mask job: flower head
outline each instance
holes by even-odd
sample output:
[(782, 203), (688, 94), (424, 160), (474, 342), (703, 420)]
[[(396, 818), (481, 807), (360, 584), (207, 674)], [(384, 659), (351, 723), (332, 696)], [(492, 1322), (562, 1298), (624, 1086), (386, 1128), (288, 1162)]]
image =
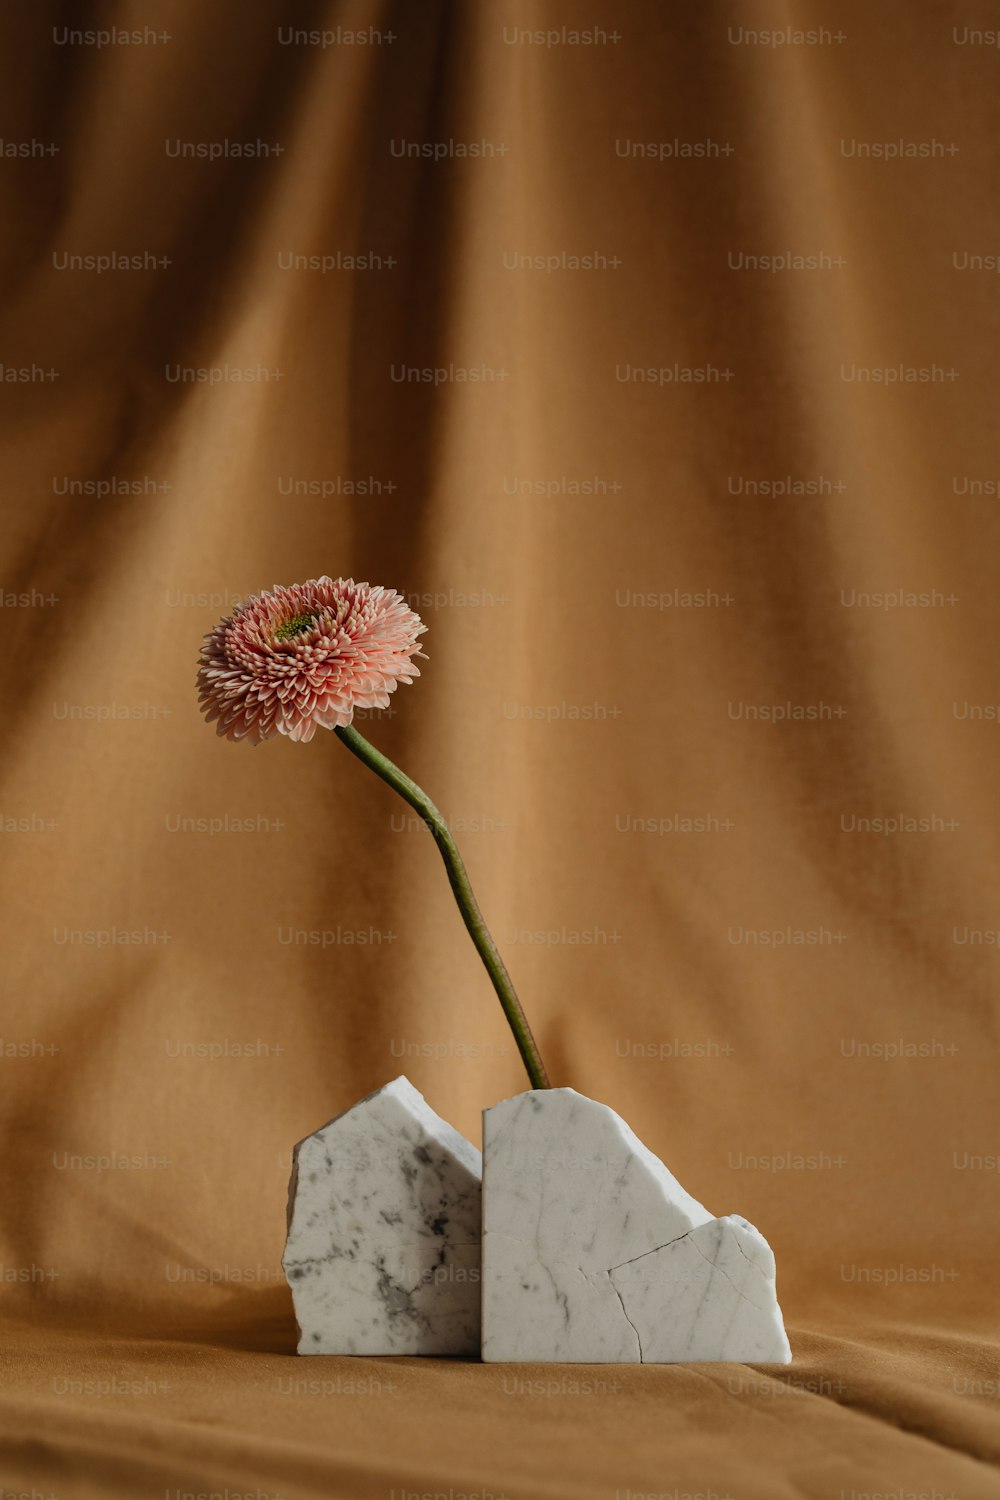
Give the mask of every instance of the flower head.
[(198, 675), (199, 699), (207, 721), (217, 721), (217, 734), (256, 743), (281, 733), (294, 740), (309, 741), (317, 729), (350, 725), (356, 707), (387, 707), (398, 682), (410, 683), (420, 673), (411, 658), (419, 653), (418, 638), (427, 628), (394, 590), (325, 576), (250, 597), (204, 637)]

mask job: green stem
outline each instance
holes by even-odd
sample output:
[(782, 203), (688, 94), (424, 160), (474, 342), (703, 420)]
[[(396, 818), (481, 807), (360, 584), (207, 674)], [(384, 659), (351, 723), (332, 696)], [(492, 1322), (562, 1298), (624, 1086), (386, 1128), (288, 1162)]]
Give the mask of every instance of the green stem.
[(419, 814), (432, 833), (445, 864), (450, 884), (465, 924), (490, 977), (513, 1033), (533, 1089), (550, 1087), (539, 1051), (507, 970), (486, 924), (470, 883), (464, 863), (441, 813), (422, 789), (351, 726), (333, 731), (345, 746), (394, 790)]

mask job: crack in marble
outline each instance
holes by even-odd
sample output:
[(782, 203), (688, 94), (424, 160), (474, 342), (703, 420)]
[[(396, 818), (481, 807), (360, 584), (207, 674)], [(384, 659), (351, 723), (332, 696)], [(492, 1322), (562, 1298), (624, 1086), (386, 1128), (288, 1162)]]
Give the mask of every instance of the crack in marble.
[(631, 1265), (654, 1254), (670, 1245), (688, 1237), (695, 1231), (690, 1229), (662, 1243), (627, 1260), (615, 1264), (608, 1269), (609, 1274), (627, 1265)]
[(609, 1283), (615, 1293), (626, 1321), (635, 1335), (638, 1354), (638, 1362), (644, 1362), (641, 1337), (637, 1328), (630, 1318), (620, 1291), (609, 1272), (608, 1277)]

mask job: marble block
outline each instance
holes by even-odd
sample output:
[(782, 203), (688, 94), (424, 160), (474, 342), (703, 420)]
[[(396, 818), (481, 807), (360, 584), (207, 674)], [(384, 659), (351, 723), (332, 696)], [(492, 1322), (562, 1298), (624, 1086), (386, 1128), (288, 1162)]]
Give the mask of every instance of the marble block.
[(370, 1094), (295, 1146), (288, 1209), (288, 1233), (282, 1264), (291, 1289), (300, 1333), (299, 1354), (414, 1355), (478, 1355), (480, 1339), (481, 1152), (434, 1112), (404, 1076)]
[(489, 1362), (789, 1362), (791, 1354), (775, 1294), (775, 1262), (769, 1245), (753, 1226), (740, 1217), (715, 1218), (693, 1198), (613, 1110), (568, 1088), (524, 1092), (484, 1112), (482, 1360)]

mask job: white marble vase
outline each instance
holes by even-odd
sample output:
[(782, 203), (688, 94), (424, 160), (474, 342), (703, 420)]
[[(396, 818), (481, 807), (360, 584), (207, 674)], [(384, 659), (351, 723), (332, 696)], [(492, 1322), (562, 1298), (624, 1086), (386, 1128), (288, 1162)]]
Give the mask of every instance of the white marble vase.
[(685, 1190), (613, 1110), (569, 1088), (527, 1091), (485, 1111), (483, 1132), (482, 1359), (489, 1362), (789, 1362), (791, 1354), (775, 1292), (775, 1261), (765, 1238), (742, 1217), (715, 1218)]
[(283, 1261), (300, 1329), (299, 1354), (479, 1355), (487, 1362), (789, 1362), (791, 1354), (775, 1292), (775, 1258), (763, 1236), (741, 1216), (715, 1217), (686, 1191), (613, 1110), (568, 1088), (524, 1092), (483, 1112), (483, 1155), (432, 1110), (406, 1078), (396, 1078), (297, 1144), (289, 1192), (288, 1235)]

